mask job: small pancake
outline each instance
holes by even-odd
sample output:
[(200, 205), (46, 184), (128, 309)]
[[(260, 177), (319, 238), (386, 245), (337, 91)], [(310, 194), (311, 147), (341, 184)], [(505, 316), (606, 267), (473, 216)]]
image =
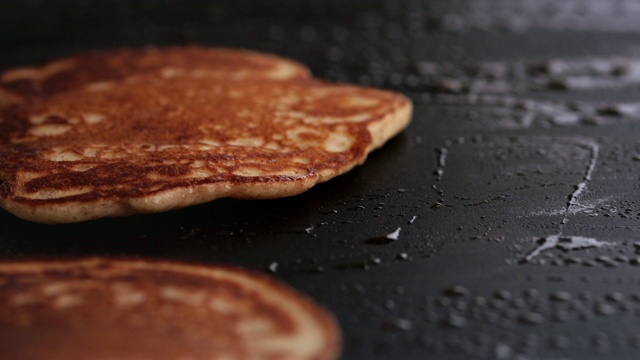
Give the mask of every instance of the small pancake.
[(282, 80), (311, 77), (310, 71), (303, 65), (291, 60), (271, 55), (258, 53), (252, 51), (192, 46), (188, 47), (177, 47), (134, 49), (123, 49), (92, 53), (65, 58), (37, 67), (29, 67), (12, 69), (0, 74), (0, 106), (25, 100), (37, 96), (44, 96), (85, 86), (99, 88), (106, 82), (125, 78), (129, 76), (152, 73), (165, 78), (181, 76), (187, 73), (194, 77), (211, 78), (258, 79)]
[(35, 99), (28, 103), (11, 106), (0, 112), (0, 192), (0, 206), (24, 219), (46, 223), (75, 222), (99, 218), (166, 211), (225, 197), (252, 199), (272, 199), (300, 194), (314, 185), (339, 175), (364, 162), (368, 154), (409, 125), (412, 103), (401, 94), (361, 87), (331, 84), (311, 79), (285, 80), (204, 78), (186, 73), (180, 76), (166, 78), (151, 74), (133, 75), (100, 88), (82, 88)]
[(231, 267), (195, 265), (173, 262), (94, 258), (69, 260), (0, 261), (0, 352), (2, 360), (61, 359), (92, 359), (153, 360), (174, 359), (312, 359), (317, 360), (338, 358), (340, 348), (340, 330), (333, 316), (299, 293), (263, 275)]

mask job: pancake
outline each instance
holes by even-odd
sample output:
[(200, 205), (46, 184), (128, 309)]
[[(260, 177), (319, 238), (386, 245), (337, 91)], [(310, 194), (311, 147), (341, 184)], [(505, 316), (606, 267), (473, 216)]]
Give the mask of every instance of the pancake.
[(0, 261), (0, 353), (3, 360), (57, 359), (158, 359), (277, 359), (337, 359), (340, 349), (340, 330), (333, 316), (299, 293), (263, 275), (231, 267), (196, 265), (172, 262), (95, 258), (69, 260)]
[(262, 79), (208, 78), (186, 73), (168, 78), (146, 73), (111, 82), (99, 87), (84, 87), (34, 99), (27, 103), (7, 107), (0, 114), (0, 206), (24, 219), (46, 223), (63, 223), (134, 214), (160, 212), (206, 202), (223, 197), (250, 199), (272, 199), (300, 194), (315, 185), (342, 174), (365, 161), (368, 154), (405, 128), (411, 119), (412, 103), (401, 94), (362, 87), (332, 84), (308, 78), (282, 80)]
[(281, 80), (310, 77), (310, 71), (303, 65), (291, 60), (271, 55), (258, 53), (252, 51), (191, 46), (189, 47), (177, 47), (113, 50), (105, 52), (96, 52), (60, 59), (38, 67), (28, 67), (12, 69), (0, 74), (0, 106), (23, 101), (36, 96), (46, 96), (56, 93), (86, 86), (101, 87), (105, 81), (122, 79), (132, 75), (153, 74), (164, 77), (175, 77), (187, 73), (192, 76), (205, 78), (262, 79)]

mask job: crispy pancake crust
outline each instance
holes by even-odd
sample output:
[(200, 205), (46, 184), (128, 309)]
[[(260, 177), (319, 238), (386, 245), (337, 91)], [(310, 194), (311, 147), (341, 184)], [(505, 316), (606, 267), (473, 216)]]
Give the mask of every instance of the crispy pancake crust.
[(29, 67), (12, 69), (0, 74), (0, 105), (24, 101), (37, 96), (47, 96), (52, 94), (86, 86), (99, 88), (104, 82), (122, 79), (132, 75), (153, 74), (164, 77), (174, 77), (188, 74), (195, 77), (215, 79), (223, 78), (240, 79), (262, 79), (281, 80), (311, 77), (310, 71), (303, 65), (291, 60), (271, 55), (244, 50), (192, 46), (188, 47), (177, 47), (134, 49), (123, 49), (92, 53), (64, 58), (38, 67)]
[(0, 262), (0, 353), (5, 360), (39, 359), (206, 359), (219, 358), (242, 359), (336, 359), (341, 347), (339, 327), (333, 317), (304, 296), (264, 275), (231, 267), (196, 265), (176, 262), (98, 258), (85, 259), (10, 261)]
[(167, 77), (146, 73), (104, 83), (98, 87), (84, 87), (44, 97), (32, 98), (29, 103), (15, 104), (0, 112), (0, 164), (0, 206), (22, 218), (45, 223), (75, 222), (99, 218), (165, 211), (206, 202), (223, 197), (266, 199), (296, 195), (319, 183), (339, 175), (364, 162), (367, 154), (404, 129), (410, 121), (412, 108), (410, 101), (400, 94), (367, 88), (332, 84), (305, 78), (277, 81), (266, 79), (209, 78), (188, 73)]

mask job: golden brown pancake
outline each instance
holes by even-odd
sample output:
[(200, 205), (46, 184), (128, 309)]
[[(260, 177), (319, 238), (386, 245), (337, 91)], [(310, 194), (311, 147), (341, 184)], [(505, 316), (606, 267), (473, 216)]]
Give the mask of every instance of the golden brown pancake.
[(0, 206), (22, 218), (43, 223), (63, 223), (141, 213), (161, 212), (226, 197), (253, 199), (268, 199), (296, 195), (319, 183), (339, 175), (364, 162), (368, 154), (406, 127), (410, 120), (412, 107), (410, 101), (396, 93), (361, 87), (331, 84), (311, 79), (286, 80), (211, 78), (186, 74), (167, 78), (151, 74), (134, 75), (96, 87), (84, 87), (34, 99), (29, 102), (4, 108), (0, 116)]
[(304, 296), (266, 276), (231, 267), (190, 265), (184, 263), (96, 258), (71, 260), (0, 261), (0, 352), (2, 360), (63, 359), (119, 359), (123, 360), (204, 359), (277, 359), (316, 360), (337, 358), (340, 350), (340, 331), (333, 317)]
[(132, 75), (153, 74), (168, 78), (188, 74), (194, 77), (206, 78), (259, 79), (281, 80), (310, 77), (310, 71), (303, 65), (291, 60), (271, 55), (258, 53), (252, 51), (191, 46), (189, 47), (177, 47), (134, 49), (122, 49), (105, 52), (97, 52), (64, 58), (38, 67), (29, 67), (12, 69), (0, 74), (0, 107), (11, 102), (18, 102), (37, 96), (44, 96), (85, 86), (100, 88), (103, 82), (122, 79)]

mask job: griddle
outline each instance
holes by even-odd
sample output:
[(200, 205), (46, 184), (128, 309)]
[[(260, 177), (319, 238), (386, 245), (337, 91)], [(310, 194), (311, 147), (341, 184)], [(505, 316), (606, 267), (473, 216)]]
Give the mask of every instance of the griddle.
[(315, 75), (331, 81), (350, 82), (402, 91), (414, 101), (415, 113), (412, 125), (353, 171), (293, 198), (265, 201), (225, 199), (169, 213), (51, 226), (30, 223), (0, 211), (0, 255), (5, 258), (46, 256), (121, 255), (231, 264), (267, 272), (313, 298), (336, 314), (344, 331), (344, 359), (540, 359), (544, 358), (601, 359), (640, 357), (640, 238), (640, 144), (636, 135), (640, 129), (639, 7), (635, 1), (568, 0), (430, 1), (141, 1), (3, 1), (0, 16), (0, 68), (39, 63), (62, 55), (113, 47), (199, 43), (206, 45), (250, 48), (295, 58), (311, 67)]

